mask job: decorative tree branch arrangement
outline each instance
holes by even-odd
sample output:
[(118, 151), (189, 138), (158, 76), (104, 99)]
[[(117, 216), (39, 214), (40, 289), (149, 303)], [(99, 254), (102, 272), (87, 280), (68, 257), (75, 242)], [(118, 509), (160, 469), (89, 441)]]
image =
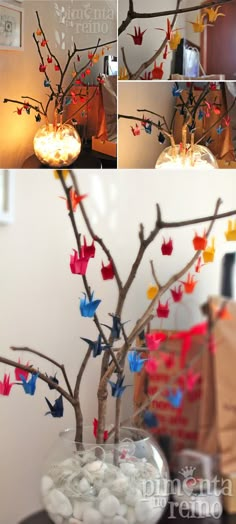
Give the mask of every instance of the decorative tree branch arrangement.
[[(17, 105), (16, 112), (18, 116), (25, 112), (30, 115), (33, 110), (36, 122), (40, 122), (43, 117), (48, 125), (49, 120), (49, 109), (53, 105), (53, 125), (56, 130), (60, 124), (70, 121), (74, 126), (79, 122), (74, 118), (80, 112), (88, 108), (91, 101), (98, 92), (99, 86), (105, 82), (101, 74), (97, 78), (97, 88), (89, 99), (88, 94), (88, 85), (86, 81), (91, 73), (91, 69), (100, 59), (105, 54), (105, 50), (109, 50), (116, 40), (102, 43), (99, 37), (95, 45), (85, 48), (79, 48), (74, 42), (74, 47), (72, 51), (68, 50), (67, 59), (64, 65), (60, 63), (56, 55), (53, 53), (46, 35), (43, 29), (39, 14), (36, 10), (38, 28), (33, 34), (33, 39), (35, 43), (40, 60), (39, 71), (44, 77), (43, 85), (47, 90), (47, 104), (28, 95), (21, 96), (21, 99), (12, 99), (6, 98), (2, 101), (5, 103), (11, 102)], [(69, 120), (63, 122), (63, 117), (67, 106), (71, 104), (77, 105), (79, 101), (83, 103), (78, 110), (78, 106), (71, 115)], [(54, 87), (50, 78), (52, 69), (58, 73), (58, 80)], [(79, 66), (82, 56), (87, 53), (88, 60), (83, 66)], [(67, 76), (72, 66), (71, 79), (69, 81)]]
[[(195, 274), (200, 272), (203, 265), (213, 262), (215, 253), (214, 238), (209, 244), (208, 240), (212, 232), (215, 221), (236, 215), (236, 209), (222, 213), (218, 213), (222, 201), (218, 198), (213, 214), (204, 217), (179, 221), (165, 221), (162, 216), (160, 205), (156, 204), (156, 221), (150, 233), (145, 233), (144, 223), (139, 226), (139, 246), (125, 282), (123, 282), (111, 251), (103, 239), (97, 235), (92, 226), (83, 201), (87, 195), (81, 193), (74, 171), (55, 171), (55, 177), (59, 179), (64, 192), (68, 214), (75, 237), (77, 248), (71, 256), (70, 267), (72, 273), (81, 276), (85, 292), (80, 301), (80, 312), (82, 316), (92, 318), (96, 326), (98, 335), (95, 341), (85, 337), (81, 337), (87, 348), (73, 387), (63, 364), (43, 353), (28, 347), (11, 347), (12, 351), (30, 354), (54, 365), (64, 381), (64, 386), (60, 385), (58, 375), (50, 376), (34, 365), (27, 364), (0, 356), (0, 362), (15, 369), (16, 382), (11, 382), (10, 375), (5, 373), (0, 385), (0, 395), (8, 396), (14, 384), (21, 384), (26, 394), (34, 395), (38, 378), (60, 394), (53, 405), (46, 399), (50, 414), (54, 417), (63, 417), (63, 400), (67, 400), (74, 409), (76, 426), (75, 442), (83, 442), (83, 416), (80, 398), (80, 391), (83, 377), (91, 358), (101, 358), (101, 371), (97, 393), (98, 407), (98, 416), (94, 420), (94, 433), (98, 444), (102, 444), (113, 432), (115, 443), (119, 442), (121, 426), (135, 420), (136, 416), (142, 414), (147, 421), (148, 409), (153, 400), (166, 393), (161, 389), (150, 396), (128, 420), (121, 422), (121, 402), (126, 389), (125, 380), (125, 365), (127, 358), (131, 372), (139, 372), (145, 364), (147, 373), (151, 370), (154, 362), (151, 351), (160, 347), (168, 353), (168, 339), (160, 330), (148, 333), (143, 347), (137, 348), (135, 344), (136, 337), (142, 333), (156, 316), (161, 319), (167, 318), (169, 314), (169, 299), (162, 303), (161, 298), (168, 293), (176, 303), (180, 302), (184, 293), (193, 293), (196, 285)], [(142, 262), (145, 253), (161, 232), (199, 224), (210, 223), (202, 235), (196, 232), (193, 242), (193, 254), (190, 260), (186, 262), (180, 270), (163, 283), (159, 280), (155, 267), (155, 263), (151, 260), (151, 270), (155, 284), (146, 292), (150, 303), (132, 329), (128, 330), (123, 314), (124, 305)], [(109, 313), (111, 324), (104, 324), (97, 314), (101, 299), (94, 299), (94, 293), (86, 275), (87, 265), (92, 264), (96, 253), (95, 245), (99, 245), (108, 260), (106, 265), (102, 264), (101, 275), (104, 280), (115, 280), (117, 287), (117, 300), (115, 313)], [(206, 341), (211, 351), (213, 346), (212, 335), (213, 322), (211, 317), (211, 322), (205, 322), (191, 329), (189, 334), (194, 332), (200, 336), (201, 347)], [(111, 387), (111, 396), (115, 398), (115, 413), (112, 430), (108, 432), (106, 428), (107, 420), (107, 404)], [(85, 236), (82, 242), (75, 215), (78, 206), (80, 218), (84, 222), (93, 243), (88, 244)], [(225, 233), (226, 240), (236, 240), (236, 221), (228, 220), (228, 229)], [(170, 237), (169, 241), (164, 240), (161, 248), (162, 256), (171, 256), (173, 249), (173, 241)], [(177, 408), (174, 387), (177, 377), (173, 376), (169, 387), (172, 394), (170, 401)], [(215, 315), (215, 319), (223, 317), (221, 309)], [(185, 357), (184, 346), (181, 353), (182, 361)], [(195, 362), (189, 362), (188, 369), (192, 367)], [(67, 177), (72, 181), (67, 185)], [(186, 281), (181, 279), (187, 274)], [(182, 400), (182, 392), (178, 402)], [(187, 368), (182, 370), (183, 375)], [(112, 380), (114, 373), (116, 378)]]
[[(174, 100), (174, 109), (170, 124), (169, 126), (164, 116), (148, 109), (137, 109), (137, 112), (142, 114), (142, 117), (130, 115), (119, 114), (117, 118), (135, 121), (135, 125), (131, 127), (131, 131), (134, 136), (140, 136), (142, 130), (150, 136), (154, 128), (159, 131), (157, 137), (160, 144), (165, 144), (167, 138), (172, 148), (172, 154), (175, 158), (177, 154), (177, 146), (175, 136), (175, 126), (177, 114), (181, 116), (182, 121), (181, 130), (182, 139), (180, 143), (180, 147), (183, 163), (189, 153), (193, 157), (194, 147), (198, 144), (203, 144), (207, 147), (214, 141), (210, 132), (214, 129), (219, 137), (223, 134), (230, 125), (231, 120), (229, 116), (235, 105), (236, 99), (234, 98), (229, 108), (222, 112), (221, 104), (217, 92), (217, 83), (207, 82), (199, 93), (195, 90), (196, 84), (192, 81), (185, 90), (187, 96), (183, 96), (183, 90), (178, 82), (172, 83), (172, 93)], [(214, 122), (201, 134), (200, 138), (195, 141), (195, 134), (202, 122), (207, 120), (214, 115)], [(212, 103), (206, 99), (211, 91), (215, 92), (215, 96)], [(156, 116), (156, 121), (147, 115)]]
[[(208, 25), (213, 25), (219, 16), (226, 16), (219, 12), (221, 6), (233, 0), (223, 0), (220, 2), (217, 0), (207, 2), (203, 5), (199, 3), (192, 7), (181, 8), (182, 0), (177, 0), (175, 10), (166, 10), (148, 13), (144, 12), (140, 13), (135, 10), (134, 0), (127, 0), (128, 11), (125, 20), (122, 21), (118, 31), (119, 36), (123, 33), (134, 20), (153, 19), (151, 18), (167, 17), (167, 29), (161, 28), (156, 29), (166, 32), (162, 43), (149, 59), (140, 65), (136, 71), (132, 71), (129, 65), (126, 54), (125, 48), (121, 46), (121, 51), (124, 67), (120, 71), (120, 80), (130, 79), (135, 80), (140, 78), (144, 80), (162, 79), (163, 75), (163, 62), (158, 66), (155, 61), (162, 55), (163, 60), (167, 59), (169, 52), (176, 50), (180, 42), (182, 37), (179, 29), (174, 29), (176, 24), (177, 18), (179, 14), (188, 13), (202, 10), (202, 14), (198, 15), (195, 21), (191, 22), (194, 32), (199, 33), (203, 32)], [(144, 35), (147, 30), (141, 30), (140, 26), (134, 26), (134, 34), (127, 33), (132, 37), (135, 46), (141, 46), (143, 43)], [(154, 63), (153, 71), (144, 71)], [(169, 19), (172, 15), (172, 20)], [(143, 78), (141, 75), (144, 74)]]

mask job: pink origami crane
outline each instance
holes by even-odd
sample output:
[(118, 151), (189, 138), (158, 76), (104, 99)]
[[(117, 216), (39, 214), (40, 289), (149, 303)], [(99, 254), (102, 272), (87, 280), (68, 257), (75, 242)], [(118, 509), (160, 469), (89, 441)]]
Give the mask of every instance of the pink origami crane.
[(133, 35), (128, 33), (128, 35), (132, 37), (135, 45), (137, 45), (141, 46), (143, 42), (143, 36), (146, 31), (147, 30), (141, 31), (140, 25), (137, 29), (136, 25), (134, 28), (135, 34)]
[(186, 375), (179, 377), (178, 381), (179, 385), (183, 388), (186, 388), (187, 391), (192, 391), (197, 383), (199, 382), (201, 377), (200, 373), (195, 373), (190, 369), (189, 369)]
[(165, 239), (163, 239), (163, 243), (161, 247), (162, 254), (165, 255), (170, 256), (172, 254), (173, 248), (173, 240), (170, 238), (168, 242), (165, 241)]
[(11, 389), (14, 383), (10, 383), (10, 374), (7, 375), (5, 372), (4, 377), (2, 383), (0, 380), (0, 395), (7, 396), (9, 396)]
[(157, 317), (160, 318), (168, 318), (170, 310), (169, 311), (168, 299), (166, 303), (167, 304), (160, 303), (160, 301), (159, 300), (158, 306), (156, 311), (157, 313)]
[(175, 358), (173, 354), (160, 353), (161, 358), (163, 361), (166, 367), (166, 368), (171, 369), (175, 364)]
[(103, 280), (109, 280), (114, 278), (114, 271), (112, 262), (111, 260), (107, 266), (104, 266), (103, 261), (102, 263), (102, 267), (101, 271)]
[(136, 136), (140, 135), (141, 131), (139, 125), (136, 123), (135, 127), (131, 126), (131, 130), (133, 135)]
[[(21, 381), (20, 375), (24, 377), (25, 379), (26, 380), (27, 380), (29, 372), (25, 370), (21, 369), (17, 367), (15, 369), (15, 378), (17, 381)], [(19, 357), (18, 362), (20, 365), (21, 363), (20, 358)], [(28, 362), (24, 365), (29, 366), (29, 362)]]
[(177, 286), (174, 287), (176, 288), (170, 289), (172, 296), (174, 302), (180, 302), (183, 296), (183, 294), (182, 285), (180, 284), (177, 290)]
[(154, 332), (148, 333), (145, 335), (146, 341), (147, 346), (149, 350), (157, 350), (160, 344), (167, 338), (165, 334), (157, 331), (158, 332)]
[(87, 245), (86, 238), (85, 236), (83, 237), (84, 243), (81, 248), (81, 253), (83, 257), (88, 259), (90, 258), (94, 258), (95, 256), (96, 249), (94, 243), (94, 239), (91, 245)]
[(71, 272), (74, 274), (85, 275), (86, 273), (87, 268), (89, 260), (89, 259), (82, 256), (80, 259), (77, 251), (73, 249), (74, 253), (74, 254), (70, 256), (70, 264)]

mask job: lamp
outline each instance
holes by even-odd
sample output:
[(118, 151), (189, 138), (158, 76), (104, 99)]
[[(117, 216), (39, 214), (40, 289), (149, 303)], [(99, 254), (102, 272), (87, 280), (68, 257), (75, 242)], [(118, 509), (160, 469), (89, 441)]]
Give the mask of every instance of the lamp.
[(65, 167), (71, 165), (76, 160), (80, 153), (81, 149), (81, 139), (74, 127), (68, 124), (57, 124), (55, 125), (46, 123), (38, 130), (34, 138), (34, 150), (35, 154), (40, 161), (42, 163), (51, 167)]

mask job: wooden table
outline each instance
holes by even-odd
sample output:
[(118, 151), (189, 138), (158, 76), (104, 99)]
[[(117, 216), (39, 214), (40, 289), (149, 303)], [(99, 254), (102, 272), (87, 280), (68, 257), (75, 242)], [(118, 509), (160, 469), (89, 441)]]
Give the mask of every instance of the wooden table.
[[(68, 167), (74, 169), (117, 169), (117, 159), (108, 155), (103, 154), (89, 149), (83, 149), (80, 154), (76, 161)], [(30, 156), (24, 162), (22, 166), (23, 169), (48, 169), (48, 166), (43, 165), (34, 154)]]

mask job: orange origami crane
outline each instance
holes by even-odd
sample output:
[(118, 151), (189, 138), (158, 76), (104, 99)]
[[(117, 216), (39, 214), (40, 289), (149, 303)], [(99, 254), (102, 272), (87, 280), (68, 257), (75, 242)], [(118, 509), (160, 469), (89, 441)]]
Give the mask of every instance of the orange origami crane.
[(211, 245), (208, 245), (203, 253), (203, 257), (204, 263), (209, 263), (214, 261), (215, 251), (215, 238), (212, 238)]
[(229, 241), (236, 241), (236, 220), (233, 221), (229, 220), (228, 223), (228, 229), (225, 233), (226, 240)]
[(185, 293), (189, 294), (193, 293), (195, 287), (197, 283), (197, 281), (195, 279), (195, 275), (190, 275), (190, 273), (189, 273), (186, 281), (179, 281), (184, 285), (184, 289)]
[(206, 8), (204, 9), (205, 13), (207, 13), (209, 20), (209, 22), (215, 22), (219, 16), (226, 16), (226, 15), (222, 13), (218, 13), (219, 9), (221, 9), (221, 6), (217, 6), (214, 10), (214, 8)]
[(197, 251), (206, 249), (207, 243), (206, 231), (204, 231), (204, 233), (202, 237), (195, 233), (195, 235), (193, 239), (193, 243), (194, 249)]
[(195, 21), (196, 22), (190, 22), (192, 21), (188, 22), (191, 23), (193, 27), (193, 29), (195, 33), (199, 33), (203, 32), (206, 27), (211, 26), (213, 25), (211, 24), (204, 23), (204, 21), (205, 13), (201, 15), (198, 15)]
[[(75, 212), (77, 208), (77, 206), (82, 200), (88, 196), (87, 194), (82, 195), (78, 195), (74, 189), (72, 187), (69, 191), (70, 199), (73, 212)], [(64, 197), (60, 197), (61, 199), (66, 200), (67, 205), (67, 209), (70, 210), (70, 207), (69, 200)]]
[(150, 285), (147, 290), (146, 293), (146, 297), (147, 295), (148, 300), (153, 300), (156, 296), (158, 294), (159, 288), (157, 286), (151, 285)]
[(164, 73), (163, 68), (163, 62), (158, 66), (157, 67), (156, 62), (155, 60), (154, 66), (152, 70), (152, 79), (157, 79), (161, 80), (162, 78)]

